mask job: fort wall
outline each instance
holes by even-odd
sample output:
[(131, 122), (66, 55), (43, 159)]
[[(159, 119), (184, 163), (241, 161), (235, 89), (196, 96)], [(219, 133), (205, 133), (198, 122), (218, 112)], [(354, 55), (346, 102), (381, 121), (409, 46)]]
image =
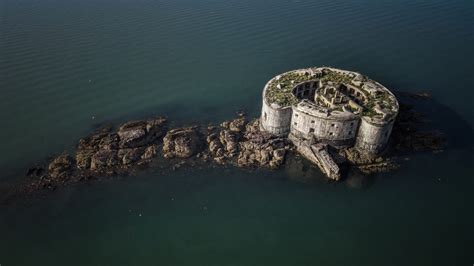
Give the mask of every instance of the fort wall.
[(302, 138), (330, 144), (337, 147), (350, 146), (354, 143), (359, 123), (359, 117), (350, 115), (340, 116), (334, 116), (323, 113), (319, 116), (316, 116), (310, 113), (306, 113), (297, 107), (293, 107), (293, 115), (292, 115), (290, 132), (294, 135)]
[(285, 136), (289, 134), (290, 130), (291, 119), (292, 113), (292, 107), (286, 107), (283, 108), (279, 107), (273, 107), (267, 104), (264, 98), (262, 105), (261, 121), (260, 125), (261, 129), (278, 136)]
[(362, 117), (361, 122), (358, 133), (356, 143), (356, 148), (360, 150), (368, 153), (372, 153), (376, 154), (384, 150), (388, 142), (393, 126), (393, 119), (385, 123), (375, 123), (371, 121), (369, 117)]

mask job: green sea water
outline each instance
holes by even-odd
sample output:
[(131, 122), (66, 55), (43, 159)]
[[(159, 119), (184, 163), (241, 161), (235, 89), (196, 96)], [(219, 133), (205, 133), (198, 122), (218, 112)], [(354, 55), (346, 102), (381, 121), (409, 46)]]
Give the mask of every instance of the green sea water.
[(23, 180), (27, 168), (65, 150), (73, 150), (77, 140), (104, 123), (119, 123), (132, 119), (166, 115), (177, 124), (216, 123), (232, 116), (242, 108), (251, 116), (258, 116), (261, 108), (261, 91), (266, 81), (276, 74), (296, 68), (324, 65), (358, 71), (396, 91), (408, 92), (429, 91), (434, 99), (423, 108), (429, 113), (429, 122), (447, 134), (448, 146), (442, 154), (420, 153), (408, 156), (398, 171), (376, 175), (364, 181), (330, 183), (315, 169), (247, 170), (228, 168), (183, 169), (172, 172), (150, 169), (133, 176), (59, 189), (34, 200), (0, 206), (0, 265), (395, 265), (472, 265), (474, 261), (474, 184), (473, 135), (474, 1), (302, 0), (82, 0), (0, 0), (0, 185)]

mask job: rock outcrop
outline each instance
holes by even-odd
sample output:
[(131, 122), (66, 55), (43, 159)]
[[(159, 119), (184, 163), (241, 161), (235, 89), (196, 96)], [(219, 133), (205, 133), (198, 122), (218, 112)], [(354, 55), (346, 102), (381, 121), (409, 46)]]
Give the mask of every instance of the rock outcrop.
[(192, 127), (174, 129), (170, 130), (166, 135), (163, 140), (163, 154), (165, 158), (188, 158), (197, 153), (201, 150), (203, 141), (197, 126)]
[(74, 182), (96, 176), (113, 174), (117, 172), (122, 172), (136, 165), (140, 165), (149, 162), (157, 153), (157, 147), (166, 131), (166, 119), (160, 117), (155, 119), (128, 122), (122, 125), (115, 131), (110, 127), (106, 127), (101, 129), (87, 137), (80, 139), (74, 158), (66, 154), (62, 154), (52, 160), (47, 167), (47, 172), (40, 167), (33, 167), (28, 170), (28, 176), (39, 177), (39, 180), (31, 184), (35, 187), (48, 187), (69, 182)]
[(48, 173), (50, 177), (58, 179), (63, 179), (68, 178), (68, 176), (73, 167), (74, 163), (71, 157), (67, 154), (62, 154), (51, 161), (51, 162), (48, 166)]
[(292, 147), (288, 140), (283, 138), (277, 138), (266, 132), (260, 131), (258, 118), (248, 124), (245, 117), (242, 114), (240, 117), (223, 123), (218, 127), (209, 128), (209, 132), (207, 139), (209, 154), (216, 162), (221, 164), (229, 162), (240, 167), (261, 167), (276, 168), (283, 164), (286, 154)]
[(89, 170), (93, 172), (107, 172), (116, 168), (121, 168), (128, 167), (135, 163), (143, 163), (152, 158), (156, 155), (156, 143), (159, 142), (166, 131), (166, 119), (160, 117), (155, 119), (135, 121), (128, 122), (120, 126), (117, 131), (113, 131), (110, 127), (102, 129), (88, 137), (81, 139), (76, 152), (76, 167), (80, 170)]

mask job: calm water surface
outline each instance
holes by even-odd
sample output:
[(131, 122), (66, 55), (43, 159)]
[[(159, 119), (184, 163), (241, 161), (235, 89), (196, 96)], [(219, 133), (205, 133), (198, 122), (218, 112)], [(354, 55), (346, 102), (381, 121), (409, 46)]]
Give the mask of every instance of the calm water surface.
[(449, 136), (449, 147), (441, 154), (424, 153), (411, 156), (399, 171), (375, 176), (361, 186), (350, 182), (327, 183), (316, 170), (307, 175), (290, 170), (252, 172), (234, 169), (181, 170), (165, 174), (152, 169), (129, 178), (62, 189), (31, 202), (0, 207), (0, 265), (393, 265), (470, 265), (474, 264), (473, 195), (473, 136), (474, 1), (435, 1), (231, 0), (118, 0), (0, 0), (0, 183), (14, 182), (22, 178), (27, 167), (50, 156), (73, 148), (77, 139), (91, 132), (99, 124), (163, 114), (180, 124), (217, 122), (230, 117), (241, 107), (254, 117), (259, 114), (262, 86), (275, 74), (295, 68), (324, 65), (359, 71), (397, 91), (430, 91), (435, 102), (427, 108), (433, 122)]

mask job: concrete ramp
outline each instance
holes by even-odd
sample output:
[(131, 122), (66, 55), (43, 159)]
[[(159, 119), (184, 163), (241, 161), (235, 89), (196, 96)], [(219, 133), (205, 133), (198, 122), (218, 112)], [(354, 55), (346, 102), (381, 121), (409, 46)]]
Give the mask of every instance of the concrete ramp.
[(340, 178), (340, 168), (329, 153), (326, 144), (317, 143), (319, 144), (311, 145), (310, 148), (311, 150), (318, 162), (318, 165), (325, 174), (330, 178), (335, 180), (339, 180)]
[(290, 135), (289, 137), (297, 148), (297, 151), (306, 158), (312, 162), (317, 165), (324, 174), (331, 179), (335, 180), (339, 180), (341, 176), (339, 167), (332, 157), (328, 151), (327, 144), (319, 143), (313, 144), (311, 145), (304, 141), (295, 137)]

